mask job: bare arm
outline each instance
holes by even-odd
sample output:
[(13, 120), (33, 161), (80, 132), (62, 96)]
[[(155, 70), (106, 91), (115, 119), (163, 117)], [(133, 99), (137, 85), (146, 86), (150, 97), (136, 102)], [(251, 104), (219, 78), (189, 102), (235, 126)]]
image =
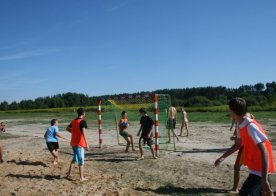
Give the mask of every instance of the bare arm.
[(86, 128), (83, 128), (82, 131), (83, 135), (86, 145), (87, 150), (89, 151), (89, 145), (87, 141), (86, 132)]
[(235, 120), (232, 120), (232, 123), (230, 128), (230, 132), (231, 132), (235, 123)]
[(151, 127), (150, 133), (149, 131), (148, 137), (151, 137), (153, 130), (153, 124)]
[(268, 164), (269, 155), (265, 147), (263, 142), (258, 144), (257, 145), (257, 146), (261, 153), (262, 163), (262, 182), (264, 193), (264, 195), (273, 195), (273, 193), (270, 186), (268, 179), (268, 168), (269, 162)]
[(68, 140), (68, 139), (64, 137), (59, 133), (57, 131), (56, 136), (63, 139)]
[(72, 133), (72, 129), (68, 126), (67, 126), (66, 130), (71, 133)]
[(142, 129), (142, 126), (140, 126), (140, 128), (137, 134), (137, 136), (139, 136)]
[(219, 158), (215, 161), (215, 166), (219, 166), (220, 163), (226, 158), (238, 150), (242, 146), (241, 143), (241, 139), (237, 138), (235, 144), (229, 149)]

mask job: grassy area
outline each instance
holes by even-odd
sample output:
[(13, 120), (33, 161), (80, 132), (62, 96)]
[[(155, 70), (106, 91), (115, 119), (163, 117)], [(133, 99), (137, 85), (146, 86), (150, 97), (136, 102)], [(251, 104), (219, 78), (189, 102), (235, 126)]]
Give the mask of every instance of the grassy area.
[[(48, 118), (49, 123), (51, 119), (56, 118), (60, 120), (58, 121), (65, 122), (70, 122), (75, 116), (76, 118), (76, 113), (72, 110), (70, 111), (48, 112), (33, 112), (35, 113), (29, 112), (0, 112), (0, 121), (4, 121), (6, 119), (12, 120), (13, 119), (22, 119), (26, 124), (35, 123), (45, 123)], [(189, 122), (223, 122), (227, 123), (231, 121), (229, 112), (188, 112), (188, 116)], [(265, 111), (263, 112), (255, 112), (253, 113), (257, 120), (262, 122), (266, 122), (272, 119), (276, 120), (276, 111)], [(97, 122), (97, 111), (88, 111), (86, 118), (88, 122), (93, 120), (93, 123)], [(132, 121), (138, 121), (140, 117), (138, 111), (128, 111), (128, 119)], [(114, 120), (114, 111), (104, 111), (102, 115), (103, 120)], [(181, 114), (179, 111), (178, 116), (178, 121), (180, 124), (181, 118)], [(153, 113), (149, 113), (152, 117), (153, 117)]]

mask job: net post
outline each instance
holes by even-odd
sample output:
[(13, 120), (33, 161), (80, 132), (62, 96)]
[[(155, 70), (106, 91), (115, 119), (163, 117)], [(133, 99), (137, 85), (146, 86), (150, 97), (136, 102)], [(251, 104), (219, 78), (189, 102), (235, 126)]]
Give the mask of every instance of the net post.
[(159, 157), (159, 128), (158, 123), (159, 125), (158, 116), (158, 94), (154, 93), (154, 106), (155, 122), (155, 146), (156, 156)]
[(102, 113), (101, 106), (102, 102), (101, 99), (99, 99), (97, 104), (98, 106), (98, 122), (99, 136), (99, 148), (101, 148), (102, 142)]

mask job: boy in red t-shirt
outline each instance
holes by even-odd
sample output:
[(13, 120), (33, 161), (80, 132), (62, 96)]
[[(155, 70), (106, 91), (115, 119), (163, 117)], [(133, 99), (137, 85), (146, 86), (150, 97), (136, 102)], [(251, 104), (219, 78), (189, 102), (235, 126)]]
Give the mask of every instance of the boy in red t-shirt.
[(243, 196), (254, 195), (267, 195), (272, 196), (273, 194), (272, 189), (270, 184), (269, 175), (274, 172), (274, 162), (272, 148), (271, 144), (267, 137), (263, 128), (257, 121), (246, 116), (246, 112), (247, 108), (245, 99), (239, 98), (232, 98), (229, 103), (229, 107), (231, 114), (232, 119), (238, 122), (237, 138), (235, 144), (219, 158), (215, 162), (215, 166), (217, 166), (227, 157), (238, 150), (243, 146), (243, 164), (248, 167), (249, 175), (239, 192), (239, 195)]
[(87, 124), (85, 120), (83, 120), (86, 114), (84, 109), (82, 108), (77, 109), (78, 117), (75, 119), (73, 119), (66, 129), (68, 131), (72, 134), (71, 139), (71, 145), (74, 153), (73, 158), (71, 162), (67, 176), (68, 178), (71, 174), (73, 164), (77, 163), (79, 165), (80, 181), (84, 181), (87, 180), (84, 176), (83, 172), (84, 168), (84, 150), (85, 148), (88, 152), (89, 151), (89, 147), (86, 134)]

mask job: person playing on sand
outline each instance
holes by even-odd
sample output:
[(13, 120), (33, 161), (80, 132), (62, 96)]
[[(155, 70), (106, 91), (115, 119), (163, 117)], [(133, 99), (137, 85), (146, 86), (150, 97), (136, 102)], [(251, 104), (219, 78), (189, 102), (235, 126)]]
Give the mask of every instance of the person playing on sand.
[(129, 152), (130, 143), (132, 146), (132, 150), (135, 151), (133, 143), (133, 136), (126, 131), (126, 130), (129, 126), (128, 120), (127, 119), (127, 115), (126, 111), (122, 111), (121, 116), (122, 114), (122, 117), (119, 122), (118, 126), (119, 128), (119, 132), (122, 137), (126, 140), (127, 144), (125, 152)]
[(5, 132), (5, 129), (6, 125), (2, 122), (1, 121), (0, 128), (0, 132)]
[(232, 119), (238, 122), (237, 138), (235, 144), (228, 150), (219, 158), (215, 162), (215, 166), (218, 166), (225, 158), (229, 156), (233, 153), (238, 150), (243, 146), (243, 164), (247, 166), (249, 170), (249, 175), (239, 192), (239, 195), (243, 196), (252, 195), (273, 195), (273, 194), (269, 178), (269, 175), (274, 172), (274, 162), (273, 155), (272, 146), (266, 135), (264, 130), (260, 124), (257, 121), (246, 116), (246, 110), (247, 108), (245, 99), (240, 98), (232, 98), (229, 103), (229, 107), (231, 114)]
[(3, 153), (2, 148), (2, 144), (0, 142), (0, 164), (4, 162), (3, 159)]
[[(243, 164), (243, 145), (238, 151), (238, 156), (237, 154), (236, 160), (234, 166), (234, 177), (233, 188), (228, 192), (234, 193), (238, 193), (238, 187), (240, 179), (240, 169)], [(234, 126), (235, 128), (234, 132), (230, 139), (234, 141), (236, 141), (237, 137), (237, 134), (238, 122), (233, 119), (232, 118), (232, 123), (230, 129), (231, 132)], [(246, 113), (245, 117), (246, 116), (249, 117), (251, 119), (255, 119), (255, 117), (250, 113)]]
[(59, 131), (58, 124), (58, 120), (56, 119), (52, 119), (51, 122), (51, 126), (47, 128), (46, 133), (45, 131), (44, 137), (46, 141), (46, 146), (47, 144), (48, 149), (54, 158), (54, 165), (58, 164), (59, 160), (59, 145), (57, 136), (58, 137), (67, 140), (67, 139), (62, 136)]
[(87, 127), (87, 124), (84, 118), (86, 114), (84, 108), (78, 108), (77, 112), (78, 116), (77, 118), (73, 119), (66, 129), (68, 131), (72, 134), (71, 137), (71, 144), (73, 151), (73, 158), (70, 164), (69, 169), (67, 173), (68, 178), (71, 174), (72, 168), (75, 163), (79, 164), (79, 169), (80, 181), (84, 181), (87, 180), (84, 176), (84, 158), (85, 158), (84, 154), (84, 150), (85, 148), (88, 152), (89, 150), (89, 145), (87, 139), (86, 131)]
[[(5, 162), (3, 160), (3, 149), (2, 151), (3, 147), (1, 143), (0, 144), (0, 163), (1, 163)], [(5, 132), (5, 126), (3, 122), (1, 122), (0, 127), (0, 132)]]
[(141, 155), (139, 159), (137, 160), (143, 160), (144, 158), (143, 150), (143, 146), (145, 146), (146, 142), (149, 147), (150, 147), (153, 158), (153, 159), (157, 159), (156, 158), (152, 144), (153, 142), (152, 137), (153, 131), (153, 127), (154, 123), (152, 119), (147, 115), (147, 111), (143, 108), (142, 107), (139, 111), (139, 112), (141, 116), (140, 123), (141, 125), (139, 130), (137, 134), (138, 138), (142, 130), (142, 133), (139, 139), (139, 145), (140, 155)]
[(169, 140), (168, 143), (171, 143), (171, 137), (170, 133), (172, 132), (175, 137), (176, 137), (178, 142), (179, 142), (179, 139), (177, 135), (175, 134), (174, 129), (176, 128), (177, 112), (176, 108), (173, 106), (172, 105), (169, 109), (169, 114), (167, 123), (168, 127), (168, 136)]
[(186, 112), (184, 107), (182, 107), (182, 122), (180, 134), (179, 136), (181, 136), (182, 138), (183, 134), (182, 136), (183, 132), (183, 131), (184, 126), (187, 132), (186, 136), (188, 136), (188, 131), (189, 133), (188, 127), (188, 123), (187, 112)]

